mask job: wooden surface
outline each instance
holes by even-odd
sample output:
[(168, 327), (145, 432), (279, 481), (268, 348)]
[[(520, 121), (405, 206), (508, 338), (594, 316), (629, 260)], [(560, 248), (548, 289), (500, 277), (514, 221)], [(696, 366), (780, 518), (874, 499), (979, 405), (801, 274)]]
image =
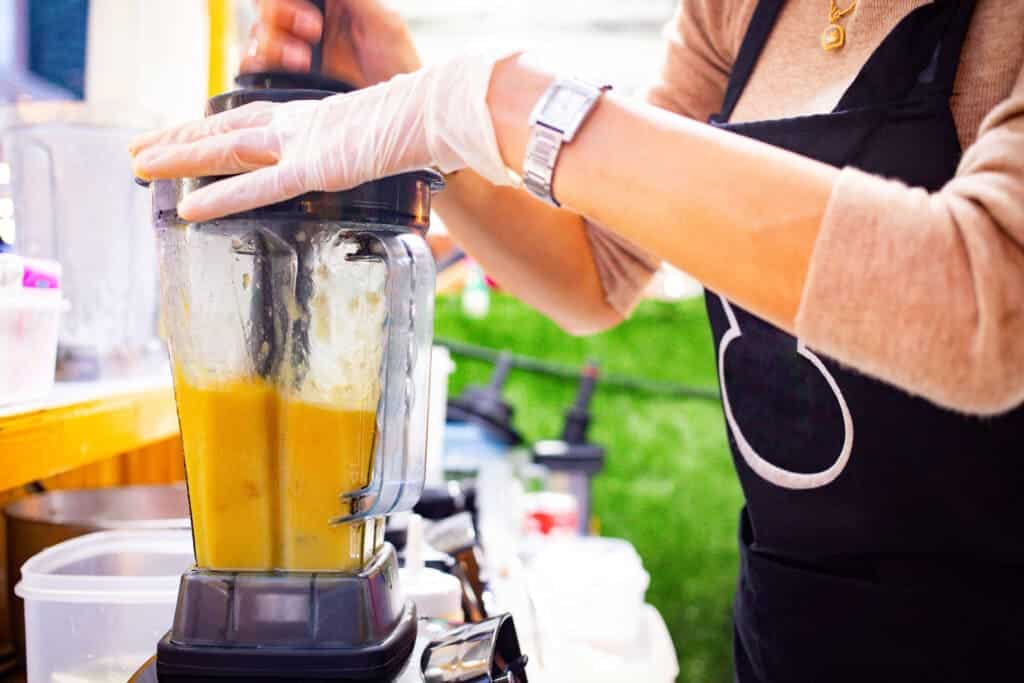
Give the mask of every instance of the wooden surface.
[[(29, 403), (0, 406), (0, 491), (15, 488), (30, 482), (55, 476), (160, 442), (176, 439), (178, 428), (170, 377), (162, 374), (138, 379), (90, 383), (59, 384), (47, 399)], [(128, 467), (145, 467), (138, 460)]]

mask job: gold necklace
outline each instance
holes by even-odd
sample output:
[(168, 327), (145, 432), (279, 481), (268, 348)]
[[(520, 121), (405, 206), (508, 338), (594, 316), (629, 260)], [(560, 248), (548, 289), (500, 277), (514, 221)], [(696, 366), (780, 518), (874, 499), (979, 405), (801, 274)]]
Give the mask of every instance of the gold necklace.
[(837, 5), (835, 0), (830, 0), (831, 4), (829, 15), (829, 23), (822, 33), (821, 40), (821, 46), (826, 51), (832, 51), (840, 49), (845, 45), (846, 39), (846, 34), (845, 30), (838, 22), (853, 11), (857, 5), (857, 0), (853, 1), (850, 6), (845, 9), (840, 9)]

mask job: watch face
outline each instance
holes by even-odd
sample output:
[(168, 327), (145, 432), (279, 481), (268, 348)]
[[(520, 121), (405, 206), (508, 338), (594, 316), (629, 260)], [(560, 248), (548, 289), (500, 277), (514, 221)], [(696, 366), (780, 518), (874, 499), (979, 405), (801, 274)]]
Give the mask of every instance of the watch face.
[(577, 117), (585, 106), (590, 96), (585, 93), (563, 87), (556, 90), (552, 97), (544, 109), (544, 119), (561, 124), (565, 124)]

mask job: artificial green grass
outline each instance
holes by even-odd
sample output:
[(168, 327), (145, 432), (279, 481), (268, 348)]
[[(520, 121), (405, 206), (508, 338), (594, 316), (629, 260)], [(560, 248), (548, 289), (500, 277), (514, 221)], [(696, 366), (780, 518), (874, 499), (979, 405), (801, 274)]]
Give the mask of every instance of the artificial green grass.
[[(717, 401), (666, 398), (607, 387), (598, 390), (593, 403), (592, 440), (607, 446), (606, 468), (594, 484), (594, 509), (604, 535), (626, 538), (636, 546), (652, 578), (648, 599), (664, 616), (677, 647), (681, 682), (726, 683), (732, 680), (730, 657), (730, 610), (736, 574), (736, 520), (742, 498), (728, 452), (720, 406)], [(716, 382), (712, 341), (701, 299), (674, 304), (648, 302), (642, 305), (630, 320), (612, 331), (589, 338), (571, 338), (549, 321), (513, 299), (494, 295), (488, 318), (472, 321), (461, 314), (458, 298), (439, 298), (436, 317), (436, 335), (549, 360), (580, 365), (589, 357), (598, 360), (606, 372), (715, 388)], [(516, 409), (516, 424), (528, 440), (554, 437), (560, 432), (563, 414), (576, 392), (574, 382), (513, 370), (505, 393)], [(451, 394), (488, 380), (492, 367), (486, 363), (456, 357), (457, 369), (450, 382)]]

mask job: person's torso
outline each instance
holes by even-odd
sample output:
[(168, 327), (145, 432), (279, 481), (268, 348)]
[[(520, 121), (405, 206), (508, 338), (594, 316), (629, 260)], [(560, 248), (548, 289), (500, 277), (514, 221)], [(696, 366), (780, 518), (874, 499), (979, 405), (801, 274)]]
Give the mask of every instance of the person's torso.
[[(1023, 407), (1003, 416), (983, 419), (954, 413), (816, 354), (799, 341), (711, 291), (707, 294), (708, 311), (715, 337), (723, 406), (734, 458), (747, 501), (742, 527), (741, 576), (737, 599), (738, 666), (748, 667), (741, 681), (863, 680), (871, 662), (844, 662), (861, 652), (893, 662), (901, 680), (965, 679), (973, 653), (983, 653), (989, 664), (996, 663), (991, 648), (1024, 609), (1024, 596), (1014, 577), (1024, 575), (1024, 531), (1018, 523), (1019, 491), (1024, 488)], [(735, 118), (757, 75), (764, 72), (761, 52), (748, 46), (740, 54), (717, 126), (837, 166), (852, 166), (934, 191), (953, 177), (962, 151), (950, 106), (973, 2), (945, 1), (920, 7), (898, 20), (840, 95), (831, 113), (741, 122)], [(749, 44), (761, 45), (790, 7), (806, 3), (764, 0), (755, 15)], [(945, 653), (958, 645), (966, 651), (952, 659)]]

